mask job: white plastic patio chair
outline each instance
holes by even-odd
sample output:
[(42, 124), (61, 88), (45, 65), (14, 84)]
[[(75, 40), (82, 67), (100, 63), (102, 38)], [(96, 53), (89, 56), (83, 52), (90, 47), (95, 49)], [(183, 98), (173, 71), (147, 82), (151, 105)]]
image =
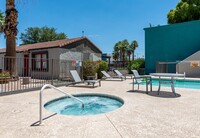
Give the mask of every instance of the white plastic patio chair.
[(101, 80), (97, 79), (99, 80), (81, 80), (81, 79), (77, 71), (75, 70), (70, 70), (70, 73), (74, 80), (74, 84), (82, 83), (93, 84), (93, 89), (95, 84), (95, 83), (99, 83), (99, 86), (101, 86)]
[(134, 78), (133, 79), (133, 92), (134, 90), (134, 79), (136, 82), (137, 85), (138, 83), (138, 89), (139, 91), (139, 86), (143, 81), (144, 83), (143, 79), (145, 78), (146, 84), (146, 92), (148, 95), (148, 85), (150, 85), (150, 89), (152, 92), (152, 81), (151, 76), (147, 75), (140, 76), (137, 70), (131, 70), (133, 73)]
[(126, 81), (126, 76), (125, 76), (118, 70), (114, 70), (114, 72), (118, 75), (116, 76), (121, 76), (125, 78)]
[(105, 71), (101, 71), (101, 72), (104, 76), (105, 79), (109, 79), (110, 77), (110, 79), (117, 78), (121, 79), (122, 82), (125, 78), (124, 76), (117, 76), (119, 75), (115, 76), (110, 76), (110, 74), (109, 74)]

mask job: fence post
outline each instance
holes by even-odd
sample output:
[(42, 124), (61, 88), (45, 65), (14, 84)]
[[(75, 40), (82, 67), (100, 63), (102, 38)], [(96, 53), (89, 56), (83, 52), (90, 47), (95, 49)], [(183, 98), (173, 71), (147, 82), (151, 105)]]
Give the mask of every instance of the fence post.
[(52, 61), (51, 69), (52, 67), (51, 71), (52, 69), (51, 78), (51, 85), (53, 85), (53, 71), (54, 73), (53, 68), (54, 68), (53, 65), (54, 61), (53, 63), (53, 59), (51, 59)]

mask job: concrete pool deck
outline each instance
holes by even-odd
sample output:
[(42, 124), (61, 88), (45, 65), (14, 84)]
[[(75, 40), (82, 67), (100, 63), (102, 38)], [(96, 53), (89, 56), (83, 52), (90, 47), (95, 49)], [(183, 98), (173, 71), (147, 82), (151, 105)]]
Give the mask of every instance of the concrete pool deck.
[[(102, 87), (93, 88), (79, 87), (58, 87), (71, 94), (84, 93), (101, 93), (113, 95), (120, 97), (125, 101), (124, 105), (120, 108), (114, 111), (108, 113), (91, 116), (66, 116), (52, 113), (43, 108), (43, 118), (45, 118), (42, 125), (38, 126), (36, 125), (39, 118), (39, 90), (35, 91), (5, 96), (0, 97), (0, 137), (5, 138), (20, 138), (24, 137), (27, 138), (31, 137), (36, 138), (46, 137), (85, 138), (105, 138), (103, 137), (112, 138), (121, 138), (119, 137), (128, 138), (172, 138), (200, 137), (200, 90), (190, 89), (176, 88), (176, 92), (180, 95), (176, 98), (172, 93), (170, 87), (161, 87), (161, 95), (157, 95), (157, 91), (158, 87), (153, 86), (153, 91), (148, 94), (145, 94), (145, 86), (140, 86), (141, 91), (131, 92), (132, 87), (130, 78), (124, 81), (102, 81)], [(63, 95), (51, 89), (44, 90), (44, 103), (52, 99), (59, 97)]]

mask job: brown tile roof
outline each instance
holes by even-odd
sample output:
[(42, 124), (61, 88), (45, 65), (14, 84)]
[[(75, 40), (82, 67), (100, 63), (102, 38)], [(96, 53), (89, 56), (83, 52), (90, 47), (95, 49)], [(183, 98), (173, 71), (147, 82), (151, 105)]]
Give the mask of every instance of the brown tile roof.
[[(37, 49), (43, 49), (57, 47), (61, 47), (71, 44), (75, 42), (79, 42), (78, 41), (86, 39), (87, 40), (95, 46), (93, 47), (96, 47), (101, 54), (103, 52), (94, 44), (86, 37), (77, 37), (79, 38), (66, 39), (53, 41), (45, 42), (38, 43), (32, 44), (30, 44), (19, 46), (16, 47), (16, 52), (21, 52)], [(6, 49), (4, 48), (2, 49), (0, 49), (0, 53), (5, 53), (6, 51)]]

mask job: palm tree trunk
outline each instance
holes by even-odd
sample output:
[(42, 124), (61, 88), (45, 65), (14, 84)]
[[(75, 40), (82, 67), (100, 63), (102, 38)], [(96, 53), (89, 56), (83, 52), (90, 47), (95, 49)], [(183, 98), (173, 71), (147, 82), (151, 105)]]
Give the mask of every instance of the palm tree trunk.
[(16, 49), (15, 51), (16, 47), (15, 49), (16, 44), (15, 40), (15, 36), (10, 37), (12, 36), (6, 38), (6, 52), (5, 59), (6, 63), (5, 61), (6, 65), (5, 63), (6, 67), (6, 71), (7, 70), (9, 71), (12, 78), (15, 77), (16, 77), (17, 73), (16, 75)]
[(134, 61), (134, 51), (132, 54), (132, 61)]
[(125, 67), (125, 53), (123, 53), (123, 67)]
[(5, 25), (4, 32), (6, 39), (6, 47), (5, 64), (5, 68), (9, 71), (12, 78), (13, 78), (17, 77), (16, 64), (16, 36), (18, 31), (17, 28), (18, 21), (17, 23), (18, 14), (17, 10), (15, 8), (15, 0), (6, 0), (6, 10)]

